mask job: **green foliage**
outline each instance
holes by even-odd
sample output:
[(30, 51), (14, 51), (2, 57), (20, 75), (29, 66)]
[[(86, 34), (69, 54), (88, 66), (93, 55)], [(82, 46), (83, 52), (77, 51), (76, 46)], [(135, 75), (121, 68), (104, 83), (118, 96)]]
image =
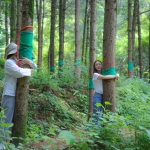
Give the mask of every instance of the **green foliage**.
[[(72, 108), (73, 106), (75, 110), (79, 112), (82, 112), (87, 113), (88, 109), (88, 98), (86, 94), (88, 93), (83, 94), (85, 93), (80, 93), (80, 91), (72, 88), (71, 90), (70, 88), (70, 90), (76, 98), (77, 99), (70, 99), (68, 102), (68, 103)], [(81, 89), (83, 88), (82, 86)]]
[[(122, 86), (117, 89), (118, 93), (117, 95), (117, 99), (119, 102), (117, 106), (117, 110), (119, 114), (126, 116), (131, 116), (132, 119), (137, 122), (138, 120), (138, 123), (143, 123), (148, 120), (150, 114), (149, 110), (150, 104), (150, 89), (149, 84), (140, 79), (132, 78), (134, 79), (128, 79), (123, 82), (122, 81)], [(141, 116), (140, 118), (138, 117)], [(140, 110), (139, 108), (140, 106)]]
[(65, 131), (61, 131), (58, 136), (58, 138), (64, 138), (66, 140), (66, 144), (70, 144), (68, 145), (73, 146), (76, 140), (75, 136), (73, 135), (68, 131), (64, 130)]
[(9, 130), (5, 130), (5, 129), (10, 128), (14, 125), (11, 123), (12, 124), (8, 124), (4, 121), (4, 117), (5, 119), (6, 117), (4, 114), (4, 110), (1, 106), (0, 109), (0, 143), (4, 145), (5, 145), (6, 149), (11, 150), (13, 146), (14, 150), (15, 150), (15, 145), (14, 145), (11, 143), (7, 143), (6, 141), (8, 140), (9, 141), (13, 139), (10, 135), (11, 135), (11, 132)]
[(34, 1), (33, 0), (29, 0), (29, 14), (32, 19), (33, 19), (34, 15)]
[[(57, 126), (61, 125), (62, 128), (69, 127), (67, 126), (72, 126), (77, 121), (75, 117), (70, 114), (70, 112), (66, 111), (66, 107), (62, 105), (61, 101), (54, 95), (50, 92), (47, 92), (41, 93), (38, 91), (34, 91), (34, 92), (31, 96), (30, 94), (29, 106), (30, 116), (30, 120), (29, 124), (33, 123), (32, 122), (32, 118), (37, 121), (40, 120), (47, 120), (47, 122), (53, 122), (55, 120)], [(35, 96), (36, 94), (36, 98)], [(47, 132), (46, 130), (45, 132)]]
[(4, 78), (4, 67), (5, 59), (1, 58), (0, 59), (0, 80), (3, 80)]
[(59, 81), (55, 80), (56, 76), (55, 74), (51, 75), (50, 74), (50, 73), (47, 69), (43, 68), (38, 68), (40, 69), (36, 70), (35, 71), (31, 77), (30, 80), (30, 84), (33, 85), (38, 86), (38, 88), (42, 89), (47, 87), (48, 88), (56, 89), (58, 86), (58, 82)]

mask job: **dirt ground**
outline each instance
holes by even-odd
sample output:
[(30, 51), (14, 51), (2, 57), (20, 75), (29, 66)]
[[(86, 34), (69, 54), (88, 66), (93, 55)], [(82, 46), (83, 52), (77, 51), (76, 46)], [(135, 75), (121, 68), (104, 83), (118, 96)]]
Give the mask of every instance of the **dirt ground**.
[[(69, 148), (69, 146), (65, 144), (65, 139), (58, 139), (60, 140), (56, 139), (58, 140), (54, 139), (51, 139), (51, 142), (49, 143), (49, 142), (46, 141), (34, 143), (31, 143), (30, 146), (27, 147), (26, 150), (30, 149), (31, 150), (31, 149), (36, 150), (67, 150), (65, 149)], [(50, 143), (52, 143), (54, 144), (50, 144)]]

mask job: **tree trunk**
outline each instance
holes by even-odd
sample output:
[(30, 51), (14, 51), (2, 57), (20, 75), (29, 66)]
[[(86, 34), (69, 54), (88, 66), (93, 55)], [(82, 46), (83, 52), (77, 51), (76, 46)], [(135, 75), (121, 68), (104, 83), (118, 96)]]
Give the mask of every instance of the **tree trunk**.
[[(103, 43), (103, 69), (112, 68), (116, 67), (115, 66), (115, 48), (116, 30), (116, 12), (117, 4), (116, 0), (105, 0), (105, 7), (104, 22), (104, 26)], [(111, 103), (111, 105), (106, 105), (105, 108), (113, 112), (115, 112), (116, 103), (115, 90), (115, 80), (113, 79), (110, 80), (103, 80), (103, 86), (104, 91), (103, 96), (103, 102), (105, 102), (107, 101)]]
[(94, 0), (90, 0), (90, 10), (91, 8), (90, 17), (90, 57), (89, 72), (89, 101), (88, 116), (88, 120), (91, 116), (92, 108), (92, 98), (93, 94), (94, 90), (93, 92), (94, 87), (92, 82), (93, 74), (93, 65), (95, 60), (96, 46), (96, 41), (95, 43), (96, 37), (96, 1)]
[[(8, 10), (8, 5), (9, 4), (5, 3), (5, 36), (6, 44), (7, 46), (9, 42), (8, 33), (8, 15), (7, 8)], [(6, 51), (4, 57), (5, 59), (6, 57)]]
[(49, 68), (51, 72), (54, 72), (55, 68), (54, 67), (54, 44), (55, 32), (55, 28), (56, 14), (56, 4), (57, 0), (52, 0), (51, 5), (51, 23), (50, 36), (50, 40), (49, 55)]
[[(16, 95), (16, 101), (14, 114), (14, 118), (13, 120), (14, 124), (12, 132), (12, 136), (15, 137), (20, 137), (24, 139), (26, 138), (27, 128), (27, 117), (28, 97), (29, 81), (29, 77), (25, 77), (21, 78), (18, 78), (17, 84)], [(32, 26), (33, 24), (34, 5), (34, 1), (32, 0), (23, 0), (22, 7), (22, 28), (28, 26)], [(23, 141), (19, 139), (14, 139), (13, 142), (16, 146), (20, 142), (22, 143)], [(28, 28), (24, 30), (32, 33), (33, 31), (33, 29), (32, 28)], [(27, 64), (25, 67), (29, 67)], [(32, 55), (32, 52), (29, 54)], [(26, 55), (25, 57), (27, 57)]]
[(66, 2), (66, 0), (59, 0), (59, 58), (58, 63), (59, 71), (62, 71), (63, 64), (64, 54), (64, 33), (65, 19)]
[(136, 23), (137, 19), (138, 5), (138, 0), (134, 0), (134, 8), (133, 15), (132, 28), (132, 50), (133, 60), (133, 64), (134, 62), (134, 49), (135, 37)]
[(132, 20), (131, 16), (132, 4), (132, 0), (128, 0), (128, 76), (130, 79), (133, 75), (133, 69), (132, 54)]
[(88, 5), (88, 1), (90, 0), (86, 0), (85, 14), (84, 21), (83, 34), (82, 47), (82, 52), (81, 61), (83, 64), (85, 57), (84, 58), (85, 54), (84, 56), (85, 51), (84, 49), (85, 47), (85, 41), (86, 33), (87, 19), (87, 15)]
[(79, 24), (80, 10), (80, 0), (76, 0), (75, 3), (75, 78), (78, 77), (76, 78), (80, 78), (80, 29)]
[(19, 44), (18, 41), (19, 40), (18, 37), (19, 39), (18, 34), (19, 32), (21, 27), (22, 15), (21, 11), (22, 9), (22, 0), (18, 0), (17, 3), (17, 17), (16, 28), (17, 26), (16, 32), (16, 36), (17, 34), (16, 39), (16, 43)]
[(37, 14), (38, 28), (38, 59), (37, 66), (40, 67), (41, 67), (42, 63), (42, 34), (41, 36), (42, 26), (41, 22), (42, 20), (42, 0), (39, 0), (39, 5), (37, 0), (36, 2), (37, 4), (36, 3)]
[[(148, 74), (149, 78), (149, 84), (150, 82), (150, 13), (149, 15), (149, 45), (148, 49), (149, 57), (149, 76)], [(150, 7), (150, 2), (149, 4), (149, 9)]]
[(16, 40), (16, 0), (11, 0), (11, 10), (10, 23), (10, 40), (11, 42), (15, 42)]
[(86, 34), (86, 45), (84, 59), (85, 57), (84, 63), (87, 67), (87, 63), (88, 61), (86, 60), (89, 60), (89, 56), (88, 58), (89, 54), (88, 56), (89, 49), (88, 51), (89, 47), (89, 33), (90, 19), (90, 13), (89, 11), (87, 17), (87, 21)]
[[(142, 78), (142, 72), (143, 74), (142, 65), (142, 53), (141, 40), (141, 32), (140, 19), (140, 15), (136, 16), (138, 17), (138, 43), (139, 57), (139, 67), (140, 69), (139, 70), (140, 78)], [(138, 3), (138, 14), (140, 14), (139, 5), (139, 0)]]

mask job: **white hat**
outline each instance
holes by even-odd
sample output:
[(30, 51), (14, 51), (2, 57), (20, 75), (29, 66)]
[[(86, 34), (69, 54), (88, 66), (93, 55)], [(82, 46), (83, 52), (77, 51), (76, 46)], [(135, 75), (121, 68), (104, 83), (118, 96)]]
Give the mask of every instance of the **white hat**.
[(6, 51), (6, 57), (11, 54), (15, 54), (17, 51), (17, 45), (15, 43), (11, 42), (11, 43), (7, 45), (5, 49)]

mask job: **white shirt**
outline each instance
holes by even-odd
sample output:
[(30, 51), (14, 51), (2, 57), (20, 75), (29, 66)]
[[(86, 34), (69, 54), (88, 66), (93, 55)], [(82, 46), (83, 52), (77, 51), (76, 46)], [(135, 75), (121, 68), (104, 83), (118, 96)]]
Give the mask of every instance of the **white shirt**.
[(26, 76), (31, 76), (31, 70), (26, 68), (21, 68), (16, 65), (16, 61), (13, 59), (10, 59), (6, 60), (4, 67), (5, 78), (4, 83), (4, 88), (3, 95), (15, 96), (16, 92), (16, 88), (17, 78), (20, 78)]
[(101, 78), (99, 81), (98, 76), (101, 74), (97, 73), (94, 73), (93, 76), (93, 80), (92, 78), (94, 86), (94, 91), (98, 93), (103, 94), (103, 86)]

